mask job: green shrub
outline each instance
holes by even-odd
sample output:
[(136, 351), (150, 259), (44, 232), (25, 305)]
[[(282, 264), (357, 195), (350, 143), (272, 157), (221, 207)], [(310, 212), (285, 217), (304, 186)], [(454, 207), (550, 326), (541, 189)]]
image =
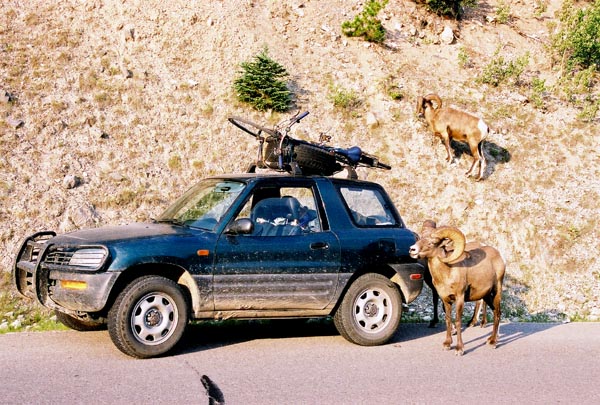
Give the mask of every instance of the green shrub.
[(559, 81), (560, 88), (562, 91), (566, 99), (571, 102), (576, 102), (576, 100), (591, 93), (594, 85), (596, 73), (596, 65), (590, 65), (588, 68), (571, 72), (568, 72), (561, 77)]
[(592, 65), (600, 65), (600, 43), (597, 38), (600, 38), (600, 0), (596, 0), (586, 8), (576, 8), (571, 0), (565, 0), (562, 9), (556, 14), (560, 23), (560, 27), (551, 37), (551, 48), (552, 56), (562, 65), (560, 66), (570, 72), (576, 68), (587, 68)]
[(429, 10), (441, 16), (451, 16), (456, 19), (459, 19), (463, 15), (465, 7), (471, 7), (477, 5), (477, 0), (417, 0), (418, 3), (424, 3)]
[(389, 75), (382, 81), (381, 86), (384, 93), (388, 95), (391, 99), (396, 101), (401, 100), (405, 97), (404, 93), (401, 88), (401, 86), (396, 83), (397, 79), (393, 75)]
[(506, 61), (499, 53), (499, 48), (495, 53), (494, 57), (489, 64), (485, 66), (481, 75), (477, 78), (477, 82), (482, 83), (489, 84), (495, 87), (499, 86), (502, 83), (512, 80), (513, 84), (518, 84), (521, 75), (524, 71), (529, 62), (529, 52), (515, 60)]
[(352, 21), (346, 21), (342, 23), (342, 31), (346, 36), (355, 37), (363, 37), (370, 42), (380, 43), (384, 41), (385, 37), (385, 30), (377, 16), (377, 15), (385, 6), (388, 2), (388, 0), (384, 0), (381, 2), (374, 0), (368, 0), (365, 5), (363, 11)]
[(470, 67), (471, 63), (469, 59), (469, 55), (467, 51), (463, 46), (459, 50), (457, 58), (458, 58), (458, 63), (459, 67), (464, 68)]
[(254, 62), (245, 62), (241, 63), (242, 71), (239, 72), (241, 76), (234, 81), (234, 86), (238, 99), (242, 102), (249, 103), (256, 109), (260, 111), (271, 109), (278, 112), (283, 112), (287, 111), (290, 105), (292, 92), (288, 89), (284, 79), (289, 75), (284, 67), (269, 57), (266, 46), (259, 54), (255, 56)]
[(545, 80), (537, 78), (532, 78), (531, 88), (532, 90), (530, 98), (537, 109), (542, 109), (545, 107), (545, 103), (543, 97), (546, 91)]
[(536, 0), (535, 3), (535, 11), (534, 15), (537, 17), (541, 17), (542, 14), (546, 12), (548, 8), (548, 3), (547, 5), (548, 0)]
[(497, 21), (502, 24), (505, 24), (510, 20), (511, 16), (510, 6), (508, 4), (501, 0), (495, 10), (496, 14)]
[(584, 105), (581, 111), (577, 116), (580, 120), (589, 122), (594, 121), (600, 110), (600, 100), (589, 97)]
[(361, 105), (361, 101), (355, 91), (342, 88), (336, 85), (330, 85), (330, 92), (328, 97), (336, 108), (344, 110), (353, 110)]
[(590, 121), (594, 119), (597, 114), (600, 105), (600, 101), (594, 91), (594, 87), (596, 79), (597, 71), (596, 65), (592, 65), (587, 68), (582, 70), (571, 72), (561, 78), (559, 82), (559, 88), (568, 102), (582, 110), (578, 115), (578, 118), (584, 121)]
[(553, 24), (549, 27), (553, 33), (550, 38), (549, 52), (555, 62), (559, 65), (561, 72), (555, 91), (563, 98), (573, 105), (582, 109), (577, 118), (585, 121), (594, 120), (600, 108), (600, 101), (594, 89), (597, 82), (597, 67), (600, 63), (600, 15), (600, 0), (589, 2), (586, 7), (576, 7), (572, 0), (565, 0), (560, 11), (556, 15), (559, 24)]

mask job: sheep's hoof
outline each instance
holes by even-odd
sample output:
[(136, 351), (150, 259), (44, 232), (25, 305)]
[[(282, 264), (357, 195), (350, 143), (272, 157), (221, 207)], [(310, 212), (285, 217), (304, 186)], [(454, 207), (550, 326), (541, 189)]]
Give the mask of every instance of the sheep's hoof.
[(447, 351), (451, 350), (451, 345), (447, 344), (444, 344), (443, 346), (443, 350)]
[(455, 355), (458, 356), (462, 356), (464, 355), (464, 351), (462, 349), (460, 350), (456, 350)]

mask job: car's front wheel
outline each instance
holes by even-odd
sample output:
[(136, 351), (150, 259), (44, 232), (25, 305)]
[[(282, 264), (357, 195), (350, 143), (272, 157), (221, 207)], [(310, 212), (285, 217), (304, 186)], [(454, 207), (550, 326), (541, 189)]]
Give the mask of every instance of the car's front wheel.
[(182, 336), (188, 323), (189, 315), (188, 302), (182, 289), (178, 284), (171, 280), (163, 277), (150, 275), (138, 278), (133, 281), (119, 294), (108, 315), (108, 328), (111, 339), (118, 349), (130, 356), (140, 358), (147, 358), (161, 355), (172, 349), (178, 342)]
[(344, 296), (340, 305), (334, 315), (334, 323), (339, 333), (349, 341), (361, 345), (368, 346), (379, 345), (387, 342), (395, 333), (400, 323), (402, 307), (401, 295), (395, 284), (387, 278), (379, 274), (373, 273), (368, 273), (361, 276), (354, 281)]

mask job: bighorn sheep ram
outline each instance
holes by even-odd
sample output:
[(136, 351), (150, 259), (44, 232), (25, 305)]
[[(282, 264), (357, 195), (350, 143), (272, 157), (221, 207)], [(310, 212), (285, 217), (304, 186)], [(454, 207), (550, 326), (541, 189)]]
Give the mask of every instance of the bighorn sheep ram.
[[(500, 305), (502, 292), (502, 287), (505, 271), (505, 264), (500, 254), (494, 247), (486, 246), (466, 249), (466, 238), (458, 228), (444, 226), (435, 228), (428, 234), (426, 230), (418, 241), (410, 247), (410, 256), (416, 259), (427, 259), (428, 267), (432, 277), (433, 284), (444, 304), (446, 327), (446, 338), (442, 345), (446, 349), (450, 349), (452, 344), (452, 305), (456, 303), (456, 354), (461, 356), (464, 352), (464, 344), (462, 338), (462, 317), (465, 301), (477, 301), (482, 299), (493, 311), (493, 330), (487, 341), (489, 345), (496, 347), (501, 313)], [(424, 227), (431, 223), (427, 220)]]
[[(470, 168), (466, 173), (467, 176), (472, 175), (477, 163), (479, 166), (479, 170), (477, 180), (481, 179), (485, 171), (486, 164), (485, 157), (483, 153), (483, 143), (490, 131), (488, 125), (480, 118), (459, 110), (448, 107), (443, 108), (441, 98), (436, 94), (430, 94), (418, 98), (417, 107), (417, 116), (424, 116), (429, 126), (435, 135), (441, 138), (447, 151), (447, 162), (453, 161), (450, 145), (452, 139), (467, 143), (470, 149), (473, 158), (473, 162)], [(438, 105), (434, 106), (433, 102)]]
[[(428, 327), (433, 328), (439, 323), (438, 310), (439, 296), (435, 287), (433, 284), (431, 272), (429, 271), (427, 259), (419, 259), (420, 264), (424, 267), (424, 280), (427, 285), (432, 291), (433, 317), (430, 321)], [(478, 323), (480, 312), (483, 312), (481, 326), (483, 327), (487, 324), (486, 307), (482, 299), (475, 304), (473, 315), (467, 326), (470, 327), (474, 326)], [(426, 220), (422, 226), (421, 237), (428, 237), (436, 229), (436, 223), (431, 220)], [(484, 246), (478, 242), (468, 242), (465, 247), (466, 251)], [(450, 246), (446, 245), (446, 250), (450, 251)], [(453, 334), (455, 334), (455, 329), (453, 329)]]

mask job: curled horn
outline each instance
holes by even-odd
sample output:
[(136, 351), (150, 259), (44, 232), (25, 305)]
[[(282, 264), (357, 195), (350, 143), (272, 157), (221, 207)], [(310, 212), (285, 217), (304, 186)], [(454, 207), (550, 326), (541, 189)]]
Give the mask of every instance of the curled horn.
[(450, 263), (459, 258), (463, 254), (465, 247), (466, 243), (466, 239), (464, 235), (458, 228), (450, 227), (439, 227), (432, 233), (432, 237), (442, 239), (449, 239), (453, 242), (454, 250), (448, 257), (439, 259), (444, 263)]
[(433, 109), (437, 110), (441, 108), (442, 106), (442, 101), (440, 97), (436, 94), (434, 93), (432, 93), (427, 95), (422, 98), (426, 101), (430, 101), (428, 102), (434, 101), (438, 105)]

